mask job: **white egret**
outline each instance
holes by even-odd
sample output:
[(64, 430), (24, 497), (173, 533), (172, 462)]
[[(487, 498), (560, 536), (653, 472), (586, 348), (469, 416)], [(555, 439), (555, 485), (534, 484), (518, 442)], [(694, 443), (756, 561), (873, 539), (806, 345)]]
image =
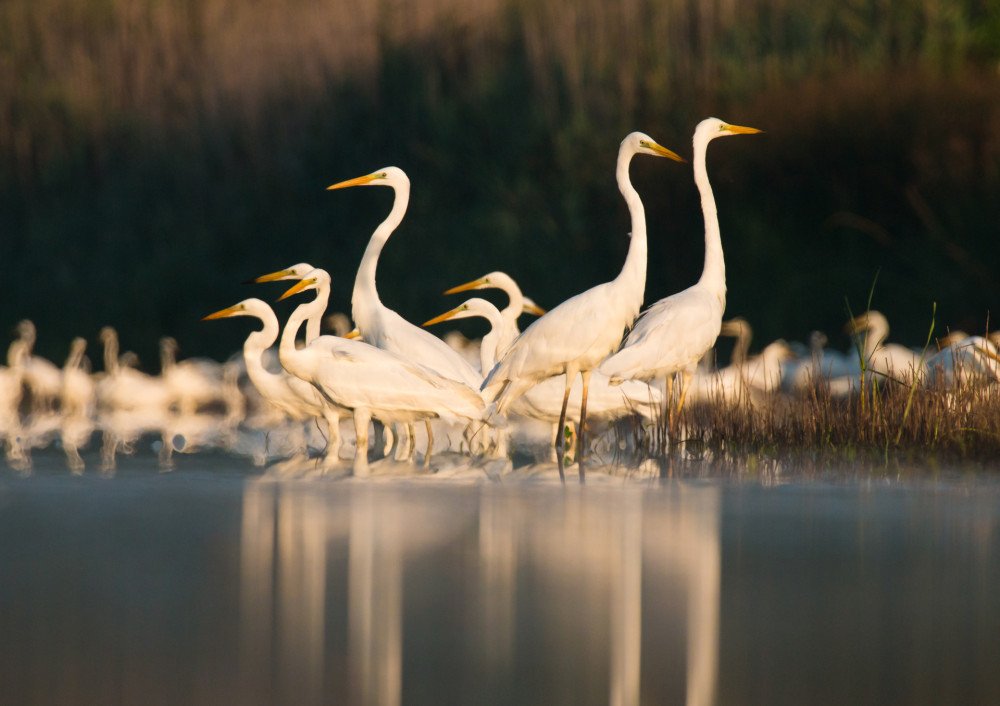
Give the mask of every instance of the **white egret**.
[[(660, 405), (659, 391), (639, 382), (627, 383), (617, 387), (611, 387), (606, 377), (595, 372), (591, 380), (588, 398), (588, 414), (592, 417), (611, 419), (635, 412), (648, 417)], [(507, 322), (494, 304), (480, 298), (471, 298), (455, 308), (422, 324), (426, 327), (446, 320), (479, 316), (485, 318), (490, 325), (489, 331), (482, 337), (481, 350), (481, 363), (487, 371), (495, 365), (498, 345)], [(523, 416), (541, 420), (556, 424), (561, 414), (565, 383), (559, 375), (541, 381), (511, 403), (510, 410)], [(571, 421), (580, 421), (571, 410), (582, 402), (582, 381), (578, 379), (572, 388), (565, 417)], [(554, 434), (559, 434), (559, 427), (554, 427)]]
[[(702, 275), (697, 283), (687, 289), (658, 301), (646, 309), (639, 318), (618, 351), (604, 361), (599, 369), (615, 383), (630, 379), (649, 380), (662, 377), (666, 379), (665, 405), (670, 404), (673, 376), (680, 371), (682, 375), (682, 387), (676, 413), (682, 409), (686, 392), (699, 360), (714, 344), (720, 331), (726, 296), (725, 265), (715, 200), (706, 169), (706, 154), (708, 143), (715, 138), (729, 135), (759, 133), (758, 129), (728, 124), (716, 118), (709, 118), (698, 124), (693, 137), (694, 159), (694, 178), (700, 194), (705, 226), (705, 257)], [(672, 407), (667, 417), (672, 428), (674, 415)]]
[[(483, 382), (484, 396), (495, 403), (495, 411), (502, 414), (509, 404), (541, 380), (564, 373), (566, 377), (559, 426), (563, 429), (566, 408), (575, 379), (579, 373), (583, 383), (578, 441), (582, 451), (588, 391), (592, 372), (604, 357), (618, 345), (623, 330), (633, 322), (642, 304), (646, 276), (647, 248), (645, 213), (640, 197), (629, 180), (629, 165), (634, 154), (645, 154), (683, 161), (678, 155), (664, 148), (642, 132), (633, 132), (622, 141), (617, 160), (616, 176), (619, 189), (627, 204), (632, 222), (632, 236), (623, 269), (614, 280), (596, 286), (565, 301), (535, 321), (519, 335)], [(561, 463), (562, 434), (558, 434), (560, 445), (559, 459)]]
[(26, 319), (18, 322), (17, 329), (19, 338), (11, 344), (8, 354), (8, 365), (13, 367), (12, 357), (20, 356), (19, 366), (23, 380), (30, 394), (32, 410), (41, 413), (50, 412), (61, 393), (62, 383), (61, 369), (45, 358), (33, 355), (33, 348), (36, 341), (36, 328), (32, 321)]
[(89, 362), (85, 356), (87, 342), (85, 338), (77, 337), (72, 340), (69, 354), (62, 370), (62, 386), (60, 398), (60, 411), (65, 417), (88, 418), (93, 415), (96, 399), (96, 386), (89, 369)]
[(107, 326), (100, 331), (99, 340), (104, 344), (104, 373), (97, 378), (97, 394), (98, 406), (106, 410), (147, 410), (154, 414), (162, 414), (169, 407), (170, 395), (161, 378), (148, 375), (132, 367), (119, 363), (119, 340), (114, 328)]
[[(279, 322), (271, 307), (260, 299), (250, 298), (235, 305), (208, 315), (202, 320), (210, 320), (241, 316), (248, 316), (260, 320), (263, 325), (262, 329), (251, 332), (244, 343), (243, 353), (247, 374), (254, 386), (265, 400), (279, 409), (295, 422), (302, 422), (321, 417), (326, 421), (328, 432), (328, 445), (327, 456), (336, 459), (340, 441), (339, 425), (341, 414), (351, 412), (345, 408), (330, 404), (312, 384), (283, 370), (278, 373), (268, 371), (263, 362), (263, 355), (277, 340), (279, 333)], [(317, 291), (317, 299), (324, 294)]]
[[(290, 316), (280, 339), (279, 354), (283, 366), (291, 373), (313, 384), (329, 402), (353, 410), (357, 443), (357, 454), (366, 454), (368, 438), (368, 423), (373, 416), (384, 423), (408, 422), (435, 417), (449, 417), (473, 420), (484, 417), (483, 401), (476, 390), (463, 383), (452, 380), (391, 352), (359, 341), (333, 336), (320, 336), (299, 351), (295, 347), (294, 342), (303, 321), (326, 304), (317, 299), (298, 306)], [(329, 291), (330, 277), (323, 269), (317, 269), (282, 295), (282, 299), (299, 292), (316, 289)], [(427, 456), (432, 452), (428, 445)]]
[(352, 299), (352, 316), (363, 340), (372, 346), (389, 351), (436, 372), (440, 375), (478, 389), (482, 379), (472, 366), (456, 351), (441, 339), (407, 321), (380, 301), (376, 286), (375, 276), (379, 256), (389, 237), (402, 220), (408, 204), (410, 187), (409, 179), (401, 169), (390, 166), (374, 173), (334, 184), (328, 190), (367, 185), (392, 187), (395, 195), (393, 206), (388, 217), (376, 228), (367, 246), (356, 276)]
[[(444, 292), (445, 295), (466, 291), (496, 288), (501, 290), (508, 296), (509, 304), (500, 311), (502, 319), (502, 327), (497, 331), (496, 344), (496, 351), (499, 357), (503, 355), (520, 332), (518, 325), (518, 318), (525, 312), (540, 316), (544, 315), (546, 311), (524, 296), (514, 279), (504, 272), (495, 271), (474, 280), (452, 288)], [(485, 376), (492, 367), (492, 363), (490, 367), (482, 369)]]
[(178, 344), (174, 337), (164, 336), (160, 340), (161, 378), (170, 398), (170, 405), (176, 407), (181, 415), (193, 415), (201, 408), (224, 401), (222, 365), (217, 362), (207, 359), (196, 359), (177, 360)]
[(849, 333), (858, 337), (859, 344), (865, 370), (872, 375), (891, 378), (904, 383), (912, 382), (915, 377), (919, 377), (925, 372), (926, 364), (921, 362), (921, 355), (901, 345), (886, 343), (889, 331), (889, 325), (885, 316), (880, 311), (871, 310), (849, 321), (846, 327)]
[(944, 384), (960, 386), (977, 382), (994, 382), (1000, 380), (1000, 354), (996, 345), (988, 338), (981, 336), (969, 336), (960, 331), (945, 338), (941, 351), (927, 358), (928, 383), (932, 384), (939, 379), (943, 379)]

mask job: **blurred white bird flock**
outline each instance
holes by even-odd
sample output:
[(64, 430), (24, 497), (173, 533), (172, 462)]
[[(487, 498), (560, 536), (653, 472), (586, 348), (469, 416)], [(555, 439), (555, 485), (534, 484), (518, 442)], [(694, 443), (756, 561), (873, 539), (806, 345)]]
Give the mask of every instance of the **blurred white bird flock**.
[[(161, 467), (172, 467), (174, 452), (216, 448), (250, 457), (258, 466), (275, 460), (292, 467), (332, 468), (352, 457), (356, 473), (372, 454), (424, 460), (441, 451), (507, 456), (513, 445), (530, 445), (563, 464), (565, 439), (575, 431), (577, 460), (587, 456), (615, 420), (630, 417), (665, 426), (674, 437), (687, 400), (701, 404), (754, 404), (775, 394), (795, 394), (823, 385), (836, 397), (885, 380), (907, 385), (985, 385), (1000, 382), (999, 337), (952, 333), (931, 351), (888, 342), (889, 325), (884, 315), (871, 309), (846, 324), (855, 346), (843, 354), (825, 349), (826, 335), (815, 331), (808, 345), (774, 341), (750, 357), (750, 323), (738, 318), (726, 322), (726, 273), (719, 217), (706, 163), (707, 144), (718, 137), (762, 132), (709, 117), (698, 125), (693, 136), (693, 171), (704, 217), (704, 266), (697, 283), (642, 309), (647, 271), (647, 225), (642, 200), (628, 177), (631, 159), (642, 154), (686, 161), (642, 132), (631, 133), (621, 142), (615, 175), (632, 222), (628, 252), (618, 277), (603, 284), (580, 283), (582, 291), (546, 312), (524, 296), (512, 276), (498, 270), (448, 290), (445, 294), (500, 288), (509, 300), (504, 309), (476, 296), (417, 327), (381, 302), (376, 285), (377, 259), (408, 208), (410, 181), (401, 168), (389, 167), (327, 187), (390, 186), (396, 195), (389, 214), (372, 233), (355, 278), (350, 315), (326, 313), (332, 285), (328, 272), (305, 262), (255, 278), (254, 283), (293, 281), (281, 298), (308, 292), (315, 294), (295, 308), (282, 328), (275, 311), (258, 296), (206, 315), (205, 320), (244, 317), (256, 322), (239, 353), (226, 362), (178, 358), (181, 349), (172, 337), (162, 338), (159, 374), (141, 372), (133, 355), (120, 353), (117, 331), (106, 326), (97, 338), (103, 346), (103, 371), (91, 372), (84, 338), (74, 338), (61, 368), (33, 353), (38, 333), (31, 320), (20, 321), (0, 375), (0, 429), (9, 466), (29, 471), (32, 451), (58, 440), (74, 473), (86, 466), (80, 452), (96, 431), (102, 435), (99, 470), (113, 473), (118, 453), (130, 453), (144, 436), (153, 435)], [(480, 339), (471, 341), (453, 331), (440, 339), (425, 327), (468, 317), (482, 317), (488, 326)], [(737, 337), (730, 366), (717, 368), (711, 359), (719, 335)], [(323, 319), (336, 321), (342, 335), (322, 335)], [(523, 314), (538, 316), (522, 333), (517, 322)], [(542, 429), (533, 436), (523, 434), (526, 428)]]

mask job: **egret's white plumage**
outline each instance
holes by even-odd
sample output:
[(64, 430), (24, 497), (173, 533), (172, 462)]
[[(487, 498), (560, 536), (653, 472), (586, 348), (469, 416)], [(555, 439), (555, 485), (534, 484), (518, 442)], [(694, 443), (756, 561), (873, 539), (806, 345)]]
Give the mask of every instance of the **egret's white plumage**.
[(183, 415), (195, 414), (200, 408), (217, 403), (222, 403), (224, 399), (222, 365), (216, 361), (203, 358), (177, 361), (178, 343), (173, 337), (167, 336), (160, 339), (161, 377), (170, 399), (170, 403)]
[(87, 342), (85, 338), (77, 337), (72, 340), (69, 354), (62, 370), (62, 384), (60, 410), (65, 417), (87, 418), (93, 415), (96, 398), (96, 387), (89, 369), (89, 363), (85, 357)]
[(946, 385), (964, 385), (976, 383), (993, 382), (1000, 380), (1000, 354), (996, 345), (986, 337), (962, 335), (949, 336), (939, 352), (927, 358), (928, 383), (932, 384), (942, 378)]
[(497, 413), (503, 413), (509, 404), (541, 380), (563, 373), (566, 377), (560, 427), (565, 420), (565, 410), (572, 387), (578, 373), (583, 377), (581, 425), (585, 424), (587, 396), (591, 373), (605, 356), (618, 345), (623, 331), (636, 318), (642, 303), (646, 274), (647, 248), (645, 215), (641, 200), (629, 178), (629, 165), (634, 154), (648, 154), (683, 161), (679, 156), (661, 146), (644, 133), (633, 132), (622, 141), (617, 162), (616, 179), (631, 215), (632, 236), (623, 270), (614, 280), (596, 286), (565, 301), (534, 322), (518, 336), (483, 382), (484, 397), (494, 401)]
[(628, 379), (649, 380), (664, 377), (668, 380), (665, 402), (669, 402), (672, 376), (679, 371), (685, 377), (677, 411), (682, 407), (686, 390), (699, 360), (714, 344), (719, 334), (726, 298), (725, 266), (716, 206), (706, 167), (706, 151), (709, 142), (717, 137), (760, 132), (756, 129), (728, 124), (716, 118), (709, 118), (700, 122), (694, 133), (694, 178), (700, 194), (705, 224), (705, 259), (702, 275), (698, 282), (687, 289), (658, 301), (646, 309), (639, 318), (618, 351), (602, 363), (599, 369), (615, 383)]
[[(503, 355), (520, 332), (517, 319), (525, 312), (540, 316), (547, 312), (525, 296), (514, 279), (504, 272), (494, 271), (477, 279), (452, 288), (446, 291), (445, 295), (466, 291), (496, 288), (502, 290), (508, 297), (508, 305), (499, 311), (502, 324), (500, 330), (490, 329), (496, 333), (495, 352), (498, 358)], [(483, 369), (484, 375), (492, 369), (492, 365)], [(470, 316), (483, 314), (469, 314)]]
[[(591, 379), (588, 398), (588, 416), (596, 416), (600, 418), (612, 418), (635, 412), (648, 417), (660, 405), (660, 392), (639, 381), (612, 387), (606, 377), (596, 372)], [(503, 329), (506, 324), (502, 312), (491, 303), (480, 298), (471, 298), (459, 306), (423, 324), (425, 326), (451, 319), (477, 317), (485, 318), (490, 323), (490, 330), (482, 337), (481, 352), (481, 362), (485, 369), (491, 369), (496, 361), (497, 342), (501, 339)], [(565, 386), (563, 376), (557, 376), (541, 381), (511, 403), (510, 410), (523, 416), (554, 423), (559, 419)], [(573, 411), (574, 407), (578, 409), (582, 401), (582, 382), (578, 379), (572, 388), (566, 412), (567, 420), (578, 422), (579, 418)]]
[(389, 237), (402, 220), (408, 204), (410, 187), (409, 179), (400, 168), (387, 167), (374, 173), (332, 185), (329, 190), (364, 185), (388, 186), (393, 188), (395, 196), (393, 206), (388, 217), (376, 228), (367, 246), (356, 276), (352, 300), (352, 316), (363, 340), (374, 347), (389, 351), (436, 372), (442, 376), (478, 389), (482, 377), (461, 355), (441, 339), (407, 321), (380, 301), (375, 280), (378, 258)]
[(33, 410), (42, 413), (50, 411), (62, 392), (62, 374), (61, 369), (45, 358), (33, 355), (33, 349), (37, 335), (36, 328), (32, 321), (26, 319), (18, 322), (17, 329), (19, 338), (11, 344), (8, 353), (8, 366), (15, 367), (12, 358), (19, 357), (17, 364), (21, 372), (21, 376), (29, 392)]
[[(339, 423), (341, 414), (350, 412), (345, 408), (331, 405), (312, 384), (283, 370), (277, 373), (266, 369), (262, 356), (277, 340), (279, 333), (279, 323), (271, 307), (259, 299), (251, 298), (230, 307), (206, 316), (205, 320), (244, 316), (256, 318), (263, 324), (262, 329), (251, 332), (244, 343), (243, 352), (247, 375), (262, 397), (283, 412), (294, 421), (301, 422), (316, 418), (324, 418), (328, 429), (328, 454), (336, 458), (340, 438)], [(317, 291), (317, 298), (322, 298), (323, 292)]]
[(870, 310), (847, 323), (848, 332), (859, 337), (860, 351), (866, 371), (877, 378), (890, 378), (903, 382), (912, 382), (915, 376), (920, 377), (925, 372), (926, 366), (921, 360), (921, 355), (899, 344), (886, 343), (889, 331), (889, 325), (885, 316), (880, 311)]
[(104, 372), (97, 379), (97, 398), (99, 407), (105, 410), (134, 411), (139, 410), (148, 410), (152, 415), (161, 414), (169, 407), (170, 395), (161, 378), (148, 375), (130, 366), (121, 364), (119, 358), (119, 339), (114, 328), (107, 326), (100, 331), (99, 340), (104, 344)]
[[(367, 343), (334, 336), (320, 336), (300, 350), (296, 350), (294, 342), (299, 326), (317, 309), (317, 300), (300, 305), (293, 311), (281, 336), (279, 355), (283, 366), (291, 373), (311, 383), (331, 402), (353, 410), (359, 455), (366, 452), (368, 435), (368, 422), (373, 416), (384, 422), (408, 422), (440, 416), (473, 420), (483, 417), (483, 402), (477, 391), (463, 383), (452, 380), (389, 351), (377, 348)], [(317, 268), (307, 277), (287, 291), (282, 298), (298, 292), (329, 287), (329, 274)]]

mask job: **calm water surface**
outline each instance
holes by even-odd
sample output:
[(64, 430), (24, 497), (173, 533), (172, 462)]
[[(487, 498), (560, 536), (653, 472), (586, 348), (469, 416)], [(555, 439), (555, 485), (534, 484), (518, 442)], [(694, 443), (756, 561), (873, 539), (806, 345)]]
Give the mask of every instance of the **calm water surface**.
[(992, 475), (856, 478), (849, 471), (823, 478), (764, 475), (753, 480), (687, 471), (682, 479), (620, 469), (592, 468), (585, 484), (558, 482), (555, 466), (469, 466), (458, 458), (425, 468), (373, 462), (368, 478), (265, 473), (224, 455), (186, 457), (172, 473), (159, 473), (155, 454), (123, 458), (114, 477), (70, 476), (57, 453), (37, 457), (31, 477), (0, 469), (0, 703), (26, 704), (1000, 704), (1000, 486)]

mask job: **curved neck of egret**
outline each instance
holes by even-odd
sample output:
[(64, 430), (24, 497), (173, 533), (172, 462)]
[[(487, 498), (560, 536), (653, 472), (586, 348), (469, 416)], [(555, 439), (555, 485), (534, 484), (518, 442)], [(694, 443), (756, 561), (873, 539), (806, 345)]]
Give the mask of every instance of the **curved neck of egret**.
[(81, 345), (74, 339), (70, 353), (64, 365), (65, 370), (80, 368), (81, 366), (85, 351), (85, 342)]
[(524, 297), (519, 287), (511, 277), (501, 272), (490, 274), (490, 279), (509, 297), (509, 304), (499, 312), (502, 318), (504, 326), (512, 326), (516, 333), (517, 330), (517, 320), (522, 313), (524, 308)]
[(623, 142), (620, 149), (617, 163), (616, 176), (619, 189), (625, 200), (630, 213), (632, 227), (630, 244), (623, 269), (614, 282), (627, 290), (627, 300), (635, 302), (634, 318), (642, 304), (644, 293), (647, 263), (647, 242), (645, 212), (640, 196), (631, 183), (629, 175), (629, 168), (632, 157), (636, 154), (635, 147)]
[(295, 342), (302, 323), (315, 316), (321, 316), (326, 309), (330, 290), (329, 282), (318, 282), (316, 290), (316, 297), (312, 300), (299, 305), (289, 317), (281, 336), (279, 347), (279, 359), (284, 367), (292, 374), (296, 374), (294, 363), (299, 352), (296, 347)]
[(402, 221), (408, 205), (410, 187), (408, 182), (392, 184), (395, 196), (393, 206), (388, 216), (375, 230), (367, 246), (357, 273), (352, 298), (352, 315), (363, 337), (365, 333), (363, 321), (367, 321), (364, 310), (367, 306), (380, 305), (375, 279), (377, 265), (380, 254), (389, 237)]
[(497, 350), (501, 332), (504, 328), (505, 322), (502, 314), (494, 305), (482, 299), (474, 308), (470, 310), (470, 315), (477, 315), (486, 319), (490, 325), (490, 330), (481, 338), (480, 356), (483, 376), (487, 376), (497, 362)]
[(724, 306), (726, 293), (725, 274), (725, 265), (715, 199), (708, 177), (706, 165), (706, 156), (707, 146), (714, 135), (702, 130), (696, 130), (693, 141), (694, 153), (693, 165), (695, 182), (700, 193), (705, 225), (705, 255), (704, 268), (698, 284), (710, 288)]
[(262, 360), (263, 353), (274, 344), (278, 337), (279, 331), (279, 323), (276, 316), (271, 308), (264, 303), (252, 305), (246, 304), (246, 313), (262, 322), (262, 329), (252, 331), (248, 336), (243, 347), (244, 358), (249, 373), (252, 366), (269, 373), (263, 365)]
[(112, 375), (116, 375), (119, 371), (119, 343), (117, 335), (113, 333), (107, 333), (104, 338), (104, 369), (107, 374)]

